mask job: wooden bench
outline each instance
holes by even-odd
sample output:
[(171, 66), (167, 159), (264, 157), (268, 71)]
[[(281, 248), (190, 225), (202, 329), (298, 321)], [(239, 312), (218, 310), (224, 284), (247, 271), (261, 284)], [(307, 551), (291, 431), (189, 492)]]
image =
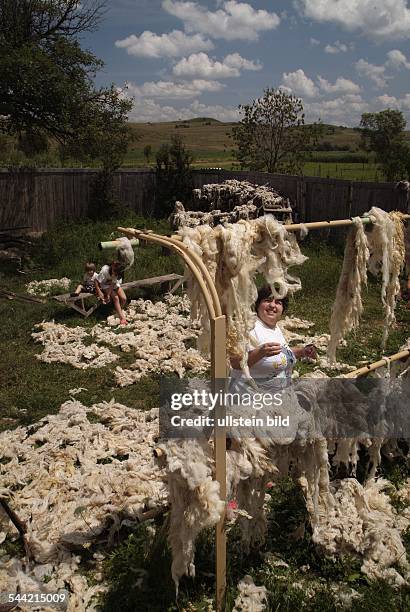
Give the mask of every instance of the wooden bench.
[[(161, 288), (170, 292), (173, 293), (183, 284), (184, 277), (178, 274), (169, 274), (162, 276), (149, 278), (123, 283), (121, 286), (124, 290), (157, 284), (161, 284)], [(83, 316), (87, 318), (98, 308), (101, 303), (99, 300), (87, 309), (85, 304), (85, 300), (92, 297), (96, 298), (95, 294), (82, 292), (77, 296), (72, 297), (69, 293), (52, 297), (53, 299), (70, 307), (77, 311)]]

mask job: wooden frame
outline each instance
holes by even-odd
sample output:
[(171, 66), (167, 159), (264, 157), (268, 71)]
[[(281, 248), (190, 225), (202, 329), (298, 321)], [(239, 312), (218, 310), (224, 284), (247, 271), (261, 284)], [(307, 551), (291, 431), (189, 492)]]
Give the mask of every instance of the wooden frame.
[[(226, 352), (226, 318), (222, 313), (219, 298), (214, 284), (208, 270), (199, 256), (178, 240), (178, 236), (169, 237), (157, 235), (150, 231), (144, 232), (131, 228), (125, 228), (119, 227), (118, 230), (123, 234), (158, 244), (175, 252), (180, 256), (195, 278), (203, 295), (210, 319), (211, 329), (211, 378), (214, 391), (226, 377), (227, 373)], [(225, 606), (226, 582), (226, 551), (225, 510), (216, 526), (216, 612), (221, 612)], [(215, 475), (220, 487), (220, 498), (226, 502), (226, 432), (224, 427), (215, 427)], [(224, 405), (215, 406), (216, 414), (222, 417), (225, 413)]]

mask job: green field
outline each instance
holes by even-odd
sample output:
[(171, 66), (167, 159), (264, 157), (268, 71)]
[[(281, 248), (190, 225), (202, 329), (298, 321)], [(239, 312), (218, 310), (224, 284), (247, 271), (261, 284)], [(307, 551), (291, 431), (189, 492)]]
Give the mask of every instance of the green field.
[[(240, 169), (233, 152), (234, 144), (232, 136), (233, 123), (225, 123), (209, 118), (199, 118), (187, 121), (155, 123), (130, 124), (135, 137), (124, 159), (123, 167), (128, 168), (155, 167), (155, 156), (161, 145), (170, 142), (172, 136), (179, 135), (193, 157), (192, 167), (197, 168), (220, 168), (228, 170)], [(360, 149), (360, 134), (354, 128), (326, 125), (319, 146), (325, 150), (311, 152), (309, 161), (304, 165), (303, 172), (304, 176), (316, 176), (324, 178), (337, 178), (347, 180), (383, 181), (382, 173), (364, 151)], [(0, 166), (62, 167), (58, 154), (57, 147), (51, 143), (49, 152), (27, 159), (21, 151), (16, 150), (15, 141), (10, 137), (2, 135), (0, 139)], [(65, 162), (65, 167), (82, 167), (83, 163), (70, 159)], [(144, 156), (144, 147), (151, 146), (151, 153), (148, 158)], [(410, 131), (406, 135), (410, 140)], [(339, 150), (327, 150), (335, 148)]]

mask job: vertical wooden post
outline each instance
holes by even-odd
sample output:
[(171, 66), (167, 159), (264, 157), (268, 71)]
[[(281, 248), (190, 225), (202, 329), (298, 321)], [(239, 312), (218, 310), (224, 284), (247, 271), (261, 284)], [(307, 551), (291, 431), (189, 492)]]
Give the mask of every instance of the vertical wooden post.
[[(213, 386), (213, 393), (225, 390), (226, 368), (226, 320), (224, 315), (210, 320), (211, 326), (211, 374)], [(221, 612), (225, 606), (226, 580), (226, 546), (225, 511), (216, 527), (216, 612)], [(215, 410), (215, 454), (216, 478), (220, 486), (220, 498), (226, 501), (226, 427), (218, 425), (218, 419), (224, 418), (226, 413), (224, 403), (217, 403)]]

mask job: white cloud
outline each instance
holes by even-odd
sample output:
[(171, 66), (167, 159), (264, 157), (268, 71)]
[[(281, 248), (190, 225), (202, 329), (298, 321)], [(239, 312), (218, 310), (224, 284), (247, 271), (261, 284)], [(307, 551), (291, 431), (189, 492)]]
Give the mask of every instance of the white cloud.
[(334, 45), (329, 44), (324, 47), (325, 54), (326, 53), (331, 54), (335, 54), (347, 52), (349, 48), (346, 44), (342, 43), (339, 41), (335, 41)]
[(310, 43), (312, 46), (316, 46), (320, 45), (320, 41), (315, 38), (311, 37), (313, 38), (310, 38)]
[(194, 116), (202, 116), (211, 117), (223, 121), (230, 122), (239, 120), (239, 111), (237, 107), (225, 107), (221, 105), (205, 105), (196, 100), (191, 104), (190, 109), (194, 114)]
[(328, 81), (320, 76), (318, 76), (318, 80), (321, 90), (328, 94), (352, 94), (359, 93), (361, 89), (359, 85), (348, 79), (341, 77), (337, 78), (334, 84), (332, 84)]
[(405, 68), (410, 70), (410, 62), (408, 62), (406, 56), (399, 50), (395, 49), (388, 52), (387, 57), (386, 66), (396, 69)]
[(330, 100), (324, 100), (313, 102), (306, 102), (305, 109), (308, 121), (316, 121), (319, 119), (326, 123), (332, 123), (338, 125), (346, 125), (353, 126), (359, 124), (362, 113), (369, 111), (370, 109), (369, 103), (362, 99), (361, 95), (349, 94)]
[(254, 71), (259, 70), (263, 67), (259, 62), (254, 62), (243, 58), (237, 53), (227, 55), (221, 62), (211, 59), (206, 53), (197, 53), (181, 60), (174, 66), (173, 73), (179, 77), (196, 77), (206, 79), (221, 79), (233, 77), (239, 77), (241, 70), (250, 70)]
[(231, 0), (218, 3), (220, 8), (213, 12), (196, 2), (175, 0), (163, 0), (162, 6), (165, 11), (183, 21), (185, 30), (189, 32), (199, 32), (213, 38), (220, 38), (228, 40), (242, 39), (256, 41), (259, 37), (259, 32), (274, 30), (280, 23), (280, 17), (275, 13), (264, 10), (256, 10), (250, 4)]
[(223, 121), (237, 121), (239, 117), (238, 109), (231, 107), (225, 107), (221, 105), (210, 106), (202, 104), (197, 100), (193, 101), (189, 106), (181, 108), (176, 108), (172, 106), (163, 106), (151, 99), (142, 99), (137, 101), (129, 115), (129, 120), (137, 122), (150, 122), (173, 121), (188, 119), (202, 116), (211, 117)]
[(377, 96), (376, 101), (380, 104), (385, 108), (399, 107), (399, 103), (396, 97), (388, 95), (389, 94), (385, 94), (381, 96)]
[(223, 62), (228, 65), (236, 68), (242, 70), (258, 71), (262, 69), (263, 65), (258, 60), (254, 61), (245, 59), (246, 58), (241, 57), (239, 53), (233, 53), (226, 56)]
[(282, 78), (282, 88), (286, 91), (290, 91), (298, 95), (309, 97), (315, 97), (319, 93), (317, 88), (313, 81), (308, 77), (307, 77), (302, 69), (299, 69), (294, 72), (287, 73), (283, 73)]
[(360, 59), (355, 65), (356, 70), (359, 75), (366, 77), (375, 83), (379, 87), (385, 87), (387, 82), (387, 77), (385, 73), (386, 69), (386, 65), (374, 65), (370, 63), (363, 59)]
[(176, 99), (187, 99), (196, 97), (204, 92), (219, 92), (224, 86), (220, 83), (216, 81), (210, 81), (197, 79), (192, 81), (174, 82), (168, 81), (146, 82), (142, 85), (136, 85), (132, 83), (128, 83), (127, 88), (129, 95), (138, 98), (153, 98)]
[(397, 98), (393, 96), (387, 95), (389, 94), (385, 94), (377, 97), (376, 100), (382, 108), (395, 108), (404, 111), (410, 111), (410, 94), (406, 94), (403, 98)]
[(407, 5), (407, 0), (297, 0), (297, 4), (304, 15), (309, 18), (322, 22), (335, 22), (350, 30), (360, 30), (369, 37), (383, 39), (405, 39), (410, 37), (410, 10)]
[(388, 80), (393, 78), (385, 72), (389, 69), (399, 70), (403, 68), (410, 70), (410, 62), (408, 62), (406, 56), (400, 51), (396, 49), (387, 52), (387, 61), (382, 65), (375, 65), (370, 63), (363, 59), (361, 59), (354, 65), (359, 75), (367, 77), (375, 83), (378, 87), (382, 88), (386, 86)]
[(115, 46), (119, 48), (125, 48), (128, 54), (132, 55), (155, 58), (166, 57), (178, 57), (198, 51), (211, 50), (214, 46), (210, 40), (205, 39), (201, 34), (189, 35), (181, 31), (175, 30), (167, 34), (163, 34), (159, 35), (147, 30), (143, 32), (140, 36), (132, 35), (124, 39), (115, 42)]

